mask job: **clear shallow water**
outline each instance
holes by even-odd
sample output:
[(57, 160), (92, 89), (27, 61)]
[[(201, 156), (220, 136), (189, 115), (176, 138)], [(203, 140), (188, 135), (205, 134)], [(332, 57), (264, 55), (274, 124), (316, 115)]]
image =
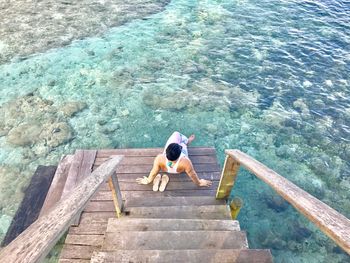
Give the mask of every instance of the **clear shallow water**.
[[(0, 103), (7, 106), (12, 105), (25, 111), (15, 121), (7, 123), (7, 128), (13, 129), (24, 122), (31, 135), (39, 133), (40, 140), (33, 136), (33, 142), (20, 142), (22, 146), (14, 146), (13, 142), (23, 135), (18, 131), (0, 136), (1, 188), (1, 213), (0, 234), (5, 231), (21, 198), (21, 188), (25, 186), (37, 165), (57, 163), (60, 156), (81, 148), (132, 147), (161, 147), (173, 130), (179, 130), (186, 134), (197, 133), (196, 145), (214, 145), (217, 150), (222, 164), (225, 148), (237, 148), (253, 156), (350, 218), (349, 190), (350, 186), (350, 126), (349, 76), (350, 70), (350, 2), (344, 1), (189, 1), (175, 0), (168, 5), (165, 11), (111, 30), (102, 38), (92, 38), (75, 42), (70, 46), (35, 55), (23, 61), (16, 61), (0, 66)], [(272, 248), (276, 262), (348, 262), (349, 258), (297, 213), (274, 196), (271, 190), (243, 171), (233, 193), (243, 198), (245, 205), (239, 217), (243, 229), (247, 230), (251, 247)], [(65, 123), (71, 132), (71, 136), (66, 135), (61, 144), (51, 143), (48, 135), (43, 136), (43, 127), (50, 129), (58, 123)], [(86, 103), (81, 111), (70, 117), (60, 111), (67, 102)], [(15, 118), (18, 111), (2, 109), (3, 115)], [(34, 93), (29, 97), (20, 98), (29, 93)], [(35, 110), (28, 111), (28, 104)]]

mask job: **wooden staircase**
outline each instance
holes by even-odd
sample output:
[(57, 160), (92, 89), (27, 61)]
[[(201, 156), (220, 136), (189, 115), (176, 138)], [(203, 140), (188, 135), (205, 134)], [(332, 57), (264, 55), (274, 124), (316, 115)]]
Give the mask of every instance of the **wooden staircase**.
[[(67, 230), (69, 231), (60, 256), (59, 263), (116, 262), (258, 262), (272, 262), (272, 257), (269, 250), (249, 249), (245, 232), (241, 231), (238, 221), (230, 220), (239, 212), (240, 202), (231, 201), (230, 205), (231, 211), (223, 200), (230, 195), (240, 166), (245, 168), (270, 186), (339, 245), (350, 255), (350, 220), (250, 156), (238, 150), (225, 150), (226, 158), (222, 172), (217, 162), (215, 148), (189, 148), (189, 155), (200, 178), (213, 180), (211, 188), (202, 188), (193, 184), (186, 174), (171, 175), (169, 184), (165, 192), (152, 192), (152, 185), (138, 185), (134, 179), (147, 175), (151, 168), (155, 156), (163, 150), (161, 148), (141, 149), (118, 149), (91, 151), (79, 150), (74, 155), (62, 158), (42, 209), (40, 217), (10, 243), (0, 250), (0, 262), (27, 263), (42, 262), (52, 248)], [(124, 208), (121, 214), (123, 202)]]
[(273, 262), (269, 250), (249, 250), (245, 232), (240, 230), (239, 222), (231, 219), (230, 213), (224, 201), (218, 201), (213, 197), (197, 197), (166, 197), (151, 199), (145, 205), (142, 198), (129, 199), (131, 206), (125, 206), (126, 215), (120, 219), (109, 218), (101, 249), (94, 252), (91, 259), (92, 263), (113, 262)]
[[(60, 192), (67, 193), (67, 187), (72, 189), (71, 182), (79, 183), (79, 179), (73, 178), (84, 178), (75, 171), (84, 171), (85, 177), (89, 166), (95, 169), (112, 155), (123, 154), (124, 158), (117, 170), (117, 175), (122, 195), (125, 201), (122, 218), (116, 218), (114, 205), (111, 192), (107, 184), (101, 186), (99, 192), (93, 197), (84, 210), (80, 220), (70, 227), (60, 258), (60, 263), (105, 262), (272, 262), (272, 257), (269, 250), (249, 250), (245, 231), (240, 230), (239, 222), (231, 219), (230, 211), (224, 200), (215, 200), (215, 194), (220, 178), (221, 169), (217, 161), (215, 148), (189, 148), (190, 157), (199, 176), (213, 181), (213, 185), (209, 188), (201, 188), (192, 183), (186, 174), (170, 175), (170, 181), (165, 192), (153, 192), (151, 185), (137, 185), (134, 179), (148, 174), (152, 167), (154, 157), (163, 150), (159, 148), (145, 149), (122, 149), (97, 151), (95, 160), (91, 161), (94, 153), (81, 151), (73, 157), (68, 158), (75, 161), (74, 169), (60, 169), (68, 172), (68, 176), (60, 176), (66, 178), (67, 186)], [(69, 166), (69, 162), (64, 157), (62, 165)]]

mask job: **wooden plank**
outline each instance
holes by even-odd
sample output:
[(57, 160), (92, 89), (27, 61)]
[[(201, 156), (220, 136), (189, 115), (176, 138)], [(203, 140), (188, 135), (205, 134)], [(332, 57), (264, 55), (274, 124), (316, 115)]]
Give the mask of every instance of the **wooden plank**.
[(144, 218), (133, 218), (123, 217), (119, 219), (109, 219), (107, 228), (106, 232), (135, 231), (223, 231), (240, 231), (239, 221), (229, 220), (219, 220), (197, 219), (163, 219), (154, 218), (156, 219)]
[[(134, 148), (132, 149), (106, 149), (98, 150), (97, 155), (98, 158), (104, 157), (108, 157), (112, 155), (136, 156), (150, 156), (154, 157), (158, 154), (162, 153), (164, 149), (165, 148)], [(190, 147), (188, 148), (189, 156), (196, 155), (216, 155), (216, 153), (215, 148), (211, 147)]]
[(57, 262), (60, 263), (90, 263), (90, 260), (88, 259), (84, 259), (86, 260), (82, 259), (61, 259)]
[(80, 235), (78, 234), (93, 235), (102, 235), (105, 233), (107, 226), (107, 220), (96, 223), (94, 222), (86, 223), (80, 223), (79, 226), (71, 226), (69, 229), (69, 234), (73, 234)]
[(206, 206), (191, 206), (155, 207), (130, 207), (125, 209), (125, 213), (127, 217), (134, 218), (166, 218), (189, 219), (231, 219), (230, 213), (225, 205), (208, 205)]
[(175, 250), (198, 249), (241, 249), (248, 248), (248, 246), (245, 232), (241, 231), (148, 231), (129, 231), (126, 236), (124, 232), (117, 232), (111, 233), (107, 232), (105, 236), (105, 241), (102, 249), (108, 251), (115, 250), (150, 250), (154, 249), (163, 250)]
[(62, 200), (48, 213), (44, 215), (37, 220), (12, 242), (0, 251), (0, 262), (37, 262), (44, 259), (49, 252), (59, 239), (66, 231), (76, 215), (80, 213), (83, 209), (92, 195), (96, 192), (99, 186), (114, 172), (122, 157), (117, 156), (101, 166), (98, 170), (94, 171), (91, 175), (84, 179), (66, 199)]
[(63, 156), (60, 161), (54, 176), (48, 192), (44, 203), (39, 216), (41, 216), (45, 213), (46, 213), (60, 200), (67, 177), (71, 162), (73, 158), (73, 155), (66, 155), (68, 156)]
[[(61, 198), (62, 199), (66, 198), (73, 190), (83, 179), (91, 174), (92, 170), (93, 164), (95, 160), (97, 152), (96, 150), (77, 150), (74, 155), (73, 159), (70, 166), (65, 186), (62, 193)], [(72, 225), (79, 225), (80, 215), (79, 213), (72, 223)]]
[[(128, 156), (123, 159), (121, 165), (132, 165), (147, 164), (152, 165), (154, 161), (155, 157), (151, 156)], [(215, 155), (195, 155), (190, 157), (191, 160), (194, 165), (199, 164), (209, 164), (211, 163), (216, 164), (218, 163), (217, 159)], [(105, 161), (109, 159), (109, 157), (97, 157), (95, 161), (94, 165), (99, 165)]]
[[(198, 186), (192, 182), (184, 181), (186, 182), (169, 181), (165, 191), (189, 190), (213, 190), (217, 189), (218, 185), (219, 185), (219, 181), (212, 181), (213, 184), (209, 187), (202, 187)], [(120, 182), (119, 184), (121, 191), (152, 191), (152, 184), (144, 185), (140, 185), (135, 182)], [(102, 185), (100, 189), (100, 190), (104, 191), (109, 190), (109, 186), (106, 182), (106, 184)]]
[(231, 192), (231, 190), (235, 182), (238, 171), (240, 166), (239, 163), (229, 156), (226, 156), (225, 162), (220, 181), (217, 191), (216, 198), (220, 199), (227, 198), (228, 198)]
[(32, 224), (38, 217), (54, 175), (57, 167), (55, 166), (38, 166), (28, 186), (25, 191), (23, 200), (18, 208), (9, 228), (2, 242), (1, 246), (6, 246)]
[[(151, 165), (139, 164), (141, 165), (134, 166), (130, 166), (126, 165), (118, 167), (117, 171), (116, 172), (118, 175), (123, 173), (126, 174), (136, 174), (136, 173), (145, 175), (149, 173), (152, 169), (152, 165), (150, 164)], [(220, 172), (221, 170), (220, 166), (217, 164), (198, 164), (193, 166), (196, 172)], [(93, 170), (94, 170), (99, 166), (93, 166)]]
[(91, 259), (91, 263), (104, 263), (127, 262), (136, 262), (159, 263), (187, 262), (196, 263), (210, 262), (211, 263), (273, 263), (272, 255), (269, 250), (247, 249), (211, 249), (199, 250), (155, 250), (125, 250), (94, 252)]
[[(215, 180), (219, 181), (220, 179), (221, 172), (197, 172), (198, 177), (201, 179), (211, 180)], [(119, 182), (135, 182), (137, 177), (138, 178), (143, 176), (144, 175), (136, 174), (118, 174), (117, 177)], [(171, 174), (163, 172), (160, 173), (163, 174), (167, 174), (170, 178), (171, 181), (192, 181), (190, 177), (185, 173), (177, 174)]]
[(68, 174), (65, 186), (63, 190), (61, 199), (63, 199), (68, 196), (71, 192), (78, 184), (82, 179), (91, 174), (93, 164), (94, 164), (95, 159), (97, 152), (96, 150), (77, 150), (74, 155), (73, 159), (71, 162), (70, 168)]
[(213, 197), (201, 196), (202, 197), (194, 196), (190, 196), (188, 197), (154, 197), (150, 198), (138, 197), (131, 198), (133, 197), (128, 198), (125, 203), (125, 207), (135, 207), (156, 206), (173, 206), (200, 205), (222, 205), (227, 203), (223, 200), (218, 200)]
[(229, 155), (236, 161), (270, 186), (280, 195), (297, 209), (301, 213), (317, 226), (318, 228), (332, 239), (350, 255), (350, 220), (335, 210), (311, 195), (261, 163), (249, 156), (237, 150), (226, 150), (225, 153)]
[(119, 185), (118, 180), (115, 173), (109, 178), (109, 182), (108, 182), (111, 192), (113, 200), (113, 207), (117, 217), (119, 218), (121, 215), (122, 210), (123, 206), (123, 202)]
[(108, 219), (111, 218), (116, 218), (115, 212), (99, 212), (97, 213), (83, 212), (81, 218), (80, 224), (89, 224), (95, 222), (99, 222), (104, 223), (108, 222)]
[[(208, 196), (215, 197), (216, 191), (217, 190), (178, 190), (176, 191), (166, 191), (162, 192), (144, 191), (136, 191), (134, 192), (130, 191), (126, 191), (122, 192), (122, 197), (125, 201), (129, 198), (138, 197), (151, 197), (182, 196)], [(91, 201), (97, 201), (104, 200), (109, 201), (107, 200), (112, 200), (111, 192), (109, 191), (99, 191), (99, 192), (95, 194), (93, 198), (91, 198)]]
[(90, 260), (93, 252), (100, 249), (100, 247), (89, 246), (77, 245), (65, 244), (61, 252), (60, 256), (60, 260), (65, 259), (69, 259)]
[(68, 234), (65, 240), (65, 244), (79, 245), (90, 246), (101, 246), (103, 242), (104, 238), (104, 235), (97, 235), (87, 234), (89, 235), (82, 234), (78, 235), (72, 234)]

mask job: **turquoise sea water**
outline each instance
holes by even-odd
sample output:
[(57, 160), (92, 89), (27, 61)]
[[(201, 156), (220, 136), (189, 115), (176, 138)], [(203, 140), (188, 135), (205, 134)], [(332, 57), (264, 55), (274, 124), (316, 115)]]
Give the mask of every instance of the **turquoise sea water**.
[[(2, 126), (0, 141), (0, 235), (4, 234), (21, 198), (23, 189), (38, 164), (56, 164), (62, 154), (68, 154), (79, 148), (161, 147), (174, 130), (198, 135), (194, 145), (214, 145), (223, 163), (224, 149), (237, 148), (251, 155), (348, 217), (350, 217), (350, 36), (350, 1), (227, 1), (193, 1), (173, 0), (163, 12), (112, 29), (102, 37), (93, 37), (75, 42), (68, 46), (32, 56), (24, 60), (18, 59), (0, 66), (0, 98), (1, 112), (6, 123)], [(350, 262), (349, 258), (338, 247), (274, 194), (269, 188), (242, 170), (232, 195), (243, 198), (244, 206), (239, 217), (242, 228), (247, 231), (251, 248), (271, 248), (276, 262)], [(60, 111), (69, 102), (84, 104), (75, 115), (64, 114)], [(23, 141), (24, 134), (31, 141)], [(59, 138), (65, 129), (70, 130)]]

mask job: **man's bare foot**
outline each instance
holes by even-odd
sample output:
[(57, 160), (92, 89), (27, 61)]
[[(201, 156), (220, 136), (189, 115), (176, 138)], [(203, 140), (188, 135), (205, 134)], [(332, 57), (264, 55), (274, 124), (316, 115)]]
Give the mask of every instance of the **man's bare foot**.
[(190, 135), (190, 137), (188, 138), (188, 142), (187, 145), (188, 145), (195, 139), (195, 135), (194, 134)]

